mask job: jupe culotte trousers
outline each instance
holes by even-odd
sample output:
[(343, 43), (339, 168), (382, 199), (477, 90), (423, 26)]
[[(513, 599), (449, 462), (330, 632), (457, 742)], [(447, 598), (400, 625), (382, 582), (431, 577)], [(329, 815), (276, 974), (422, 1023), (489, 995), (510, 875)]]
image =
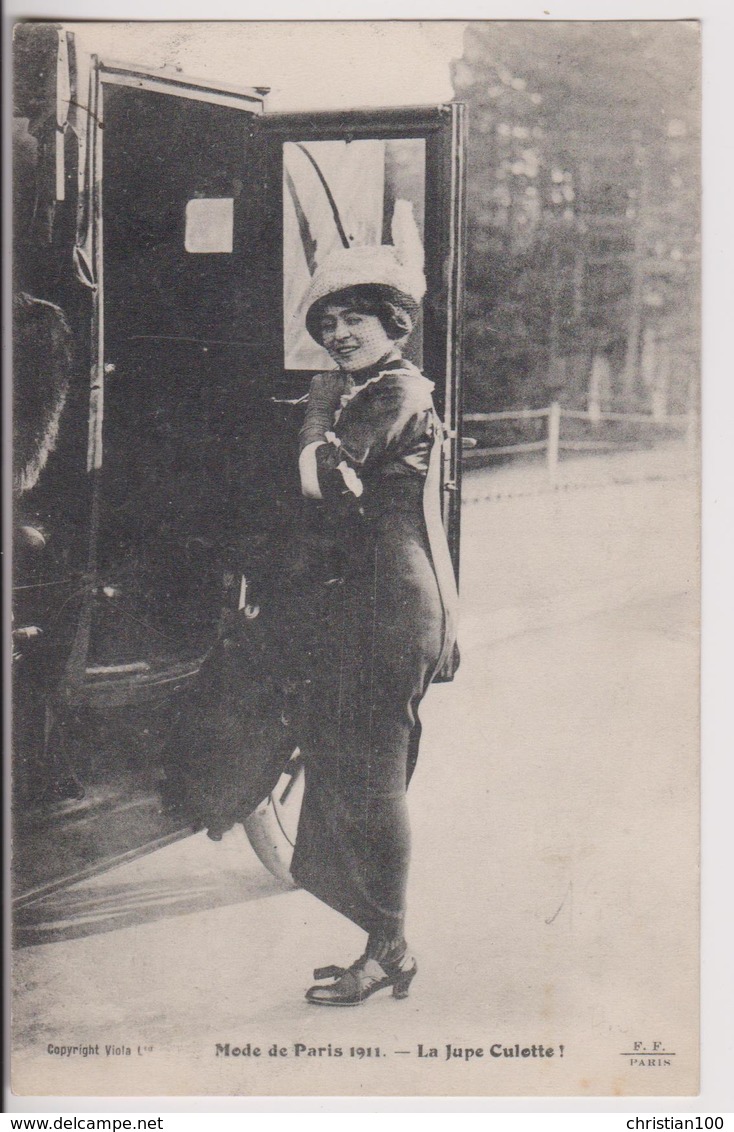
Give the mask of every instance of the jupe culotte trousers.
[(411, 838), (405, 792), (417, 759), (420, 735), (419, 706), (441, 660), (445, 644), (445, 612), (431, 555), (423, 505), (424, 477), (414, 474), (376, 477), (365, 481), (364, 516), (342, 532), (350, 563), (342, 583), (332, 587), (331, 607), (323, 628), (328, 638), (319, 652), (323, 660), (313, 678), (313, 704), (305, 753), (305, 790), (291, 872), (298, 884), (369, 932), (392, 938), (402, 935)]

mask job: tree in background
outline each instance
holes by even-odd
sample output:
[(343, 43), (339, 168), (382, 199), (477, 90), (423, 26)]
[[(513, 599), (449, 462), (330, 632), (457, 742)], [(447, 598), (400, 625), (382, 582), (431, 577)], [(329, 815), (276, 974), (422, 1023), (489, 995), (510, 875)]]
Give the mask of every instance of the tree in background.
[(514, 22), (470, 23), (463, 56), (452, 69), (456, 97), (469, 103), (470, 131), (468, 161), (469, 236), (467, 292), (467, 407), (476, 410), (547, 404), (554, 397), (574, 407), (653, 411), (657, 416), (688, 409), (696, 380), (699, 345), (699, 48), (698, 25), (690, 22)]

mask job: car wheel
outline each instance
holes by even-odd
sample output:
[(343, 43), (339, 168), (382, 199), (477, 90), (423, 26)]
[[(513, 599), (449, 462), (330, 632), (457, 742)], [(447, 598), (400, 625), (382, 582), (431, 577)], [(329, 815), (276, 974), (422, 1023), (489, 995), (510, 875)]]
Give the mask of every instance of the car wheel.
[(288, 884), (295, 887), (290, 871), (304, 789), (304, 770), (300, 755), (296, 754), (290, 761), (272, 792), (244, 821), (245, 832), (259, 860), (275, 877)]

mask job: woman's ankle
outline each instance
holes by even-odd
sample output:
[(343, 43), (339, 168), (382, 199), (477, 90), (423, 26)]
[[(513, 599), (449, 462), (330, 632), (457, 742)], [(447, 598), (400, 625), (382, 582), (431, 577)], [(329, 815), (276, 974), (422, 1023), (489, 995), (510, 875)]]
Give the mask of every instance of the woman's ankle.
[(382, 934), (370, 933), (367, 943), (366, 952), (366, 957), (371, 958), (379, 962), (387, 961), (392, 962), (399, 962), (405, 955), (407, 948), (407, 943), (402, 933), (387, 936)]

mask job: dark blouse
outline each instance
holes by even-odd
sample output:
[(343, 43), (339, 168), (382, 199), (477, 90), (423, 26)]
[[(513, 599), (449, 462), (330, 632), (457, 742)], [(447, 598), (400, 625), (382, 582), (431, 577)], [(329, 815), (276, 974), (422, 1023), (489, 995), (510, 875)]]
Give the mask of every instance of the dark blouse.
[[(320, 444), (315, 453), (319, 484), (326, 498), (336, 488), (357, 494), (378, 476), (426, 476), (431, 446), (439, 426), (432, 401), (433, 384), (412, 364), (398, 359), (387, 363), (363, 383), (356, 385), (350, 375), (337, 372), (316, 375), (312, 382), (305, 421), (299, 435), (301, 451), (310, 445)], [(341, 483), (332, 475), (341, 466)]]

